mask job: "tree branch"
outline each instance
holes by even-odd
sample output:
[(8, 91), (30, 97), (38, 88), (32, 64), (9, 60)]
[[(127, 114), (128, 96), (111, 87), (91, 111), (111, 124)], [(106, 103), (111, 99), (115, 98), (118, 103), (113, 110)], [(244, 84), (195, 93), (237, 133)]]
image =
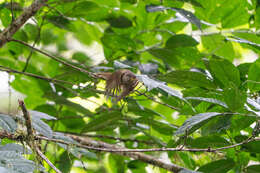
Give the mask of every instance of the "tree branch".
[(10, 39), (10, 41), (18, 42), (19, 43), (30, 48), (30, 49), (38, 52), (58, 62), (64, 65), (72, 68), (78, 71), (85, 73), (94, 78), (98, 78), (97, 77), (95, 74), (84, 69), (71, 64), (65, 61), (50, 54), (41, 50), (30, 45), (25, 42), (21, 41), (22, 40)]
[(29, 7), (25, 9), (21, 15), (11, 23), (8, 27), (4, 29), (4, 31), (0, 33), (0, 48), (6, 44), (12, 37), (23, 25), (29, 19), (36, 14), (39, 9), (46, 4), (44, 3), (48, 1), (49, 0), (35, 0)]
[(24, 75), (39, 79), (40, 79), (50, 82), (57, 83), (55, 82), (66, 84), (75, 85), (72, 83), (67, 81), (55, 79), (53, 78), (49, 78), (42, 76), (36, 75), (32, 73), (24, 72), (13, 69), (6, 67), (0, 65), (0, 71), (4, 71), (10, 73), (15, 73)]
[[(62, 140), (57, 139), (53, 139), (42, 136), (35, 136), (35, 140), (43, 140), (58, 143), (64, 144), (69, 146), (73, 146), (90, 150), (102, 151), (107, 152), (112, 152), (121, 155), (131, 157), (156, 166), (175, 172), (178, 172), (184, 169), (186, 169), (173, 164), (168, 164), (159, 159), (157, 159), (149, 155), (144, 154), (139, 152), (144, 152), (167, 151), (175, 151), (198, 152), (215, 152), (227, 149), (232, 148), (246, 144), (250, 142), (256, 141), (260, 141), (260, 137), (255, 138), (251, 137), (239, 143), (223, 147), (213, 149), (209, 148), (204, 149), (196, 148), (182, 148), (184, 147), (176, 148), (161, 148), (139, 149), (129, 149), (121, 147), (116, 145), (110, 144), (104, 142), (93, 140), (87, 137), (80, 137), (73, 135), (66, 135), (68, 136), (75, 140), (79, 142), (80, 143), (72, 143), (66, 142)], [(24, 140), (22, 136), (18, 136), (14, 134), (11, 134), (5, 131), (0, 131), (0, 139), (7, 138), (13, 140)]]

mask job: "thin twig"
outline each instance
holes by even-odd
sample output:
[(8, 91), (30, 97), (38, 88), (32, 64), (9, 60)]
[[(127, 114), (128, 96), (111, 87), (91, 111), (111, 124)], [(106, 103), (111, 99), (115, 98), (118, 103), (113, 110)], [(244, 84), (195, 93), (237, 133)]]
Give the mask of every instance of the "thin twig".
[(36, 151), (39, 156), (44, 160), (45, 160), (46, 163), (57, 173), (62, 173), (58, 168), (54, 166), (46, 156), (41, 152), (39, 148), (36, 148)]
[(25, 42), (24, 42), (20, 40), (13, 39), (9, 39), (9, 41), (12, 41), (17, 42), (32, 49), (33, 50), (38, 52), (58, 62), (64, 65), (72, 68), (78, 71), (85, 73), (94, 78), (98, 78), (97, 77), (95, 74), (84, 69), (71, 64), (65, 61), (50, 54), (41, 50), (30, 45)]
[[(44, 23), (44, 21), (46, 17), (46, 16), (47, 15), (43, 16), (42, 21), (39, 27), (38, 28), (38, 32), (35, 40), (34, 41), (33, 45), (31, 46), (35, 47), (35, 46), (40, 39), (41, 31), (42, 27)], [(33, 52), (32, 48), (26, 60), (26, 61), (25, 65), (22, 71), (25, 72), (28, 66), (33, 53)], [(48, 13), (47, 11), (46, 13)]]
[[(172, 151), (178, 151), (197, 152), (215, 152), (227, 149), (236, 147), (241, 145), (246, 144), (253, 141), (259, 141), (260, 139), (260, 138), (251, 138), (236, 144), (231, 145), (223, 147), (212, 149), (214, 148), (203, 148), (205, 149), (197, 148), (178, 148), (180, 147), (174, 148), (158, 148), (140, 149), (128, 149), (124, 148), (124, 149), (119, 148), (115, 149), (102, 148), (90, 146), (79, 144), (75, 144), (56, 139), (52, 139), (42, 136), (38, 136), (35, 138), (49, 141), (56, 142), (67, 145), (70, 145), (82, 148), (99, 151), (112, 152), (153, 152)], [(73, 135), (68, 135), (71, 136)]]
[(14, 73), (21, 74), (35, 78), (40, 79), (51, 82), (55, 82), (54, 83), (56, 82), (66, 84), (75, 85), (72, 83), (67, 81), (55, 79), (53, 78), (49, 78), (42, 76), (36, 75), (32, 73), (24, 72), (13, 69), (3, 66), (0, 65), (0, 71), (4, 71), (10, 73)]

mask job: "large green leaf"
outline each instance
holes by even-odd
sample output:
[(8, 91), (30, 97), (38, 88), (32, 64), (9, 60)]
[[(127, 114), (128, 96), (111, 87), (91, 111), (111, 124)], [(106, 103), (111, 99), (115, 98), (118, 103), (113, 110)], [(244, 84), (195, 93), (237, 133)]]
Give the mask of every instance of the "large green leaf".
[(259, 164), (257, 165), (251, 165), (247, 167), (246, 166), (245, 173), (256, 173), (260, 172), (260, 165)]
[(208, 113), (203, 113), (195, 115), (190, 118), (184, 122), (182, 126), (178, 128), (178, 129), (175, 133), (176, 135), (180, 135), (189, 134), (193, 132), (199, 128), (204, 124), (206, 123), (211, 119), (215, 117), (223, 115), (223, 113), (213, 112), (206, 112)]
[(212, 35), (206, 35), (201, 37), (201, 42), (203, 46), (206, 49), (202, 52), (208, 53), (206, 54), (211, 54), (213, 53), (218, 56), (223, 57), (231, 61), (233, 61), (234, 58), (236, 58), (238, 53), (236, 52), (235, 51), (231, 42), (227, 42), (225, 37), (219, 34), (216, 34)]
[(229, 109), (233, 111), (237, 111), (238, 109), (243, 108), (246, 101), (247, 96), (245, 92), (240, 90), (239, 89), (234, 83), (230, 83), (230, 85), (228, 87), (224, 88), (224, 90), (223, 94), (225, 102), (229, 108)]
[(202, 166), (203, 167), (200, 167), (198, 171), (200, 171), (206, 173), (221, 173), (226, 172), (233, 168), (235, 166), (235, 162), (233, 160), (229, 159), (224, 159), (220, 160), (214, 161)]
[(86, 125), (82, 131), (82, 132), (86, 132), (102, 130), (108, 128), (106, 127), (111, 127), (113, 125), (117, 125), (119, 120), (123, 118), (121, 113), (117, 111), (112, 111), (114, 112), (104, 113), (100, 114), (95, 117), (88, 123)]
[(166, 43), (166, 48), (170, 49), (178, 47), (190, 47), (195, 46), (199, 43), (197, 41), (190, 36), (182, 34), (178, 34), (180, 35), (175, 35), (169, 38)]
[(90, 1), (83, 1), (78, 3), (73, 3), (75, 4), (72, 9), (67, 15), (71, 17), (82, 17), (87, 20), (90, 21), (100, 21), (104, 19), (108, 16), (109, 12), (107, 8), (104, 6), (100, 6), (101, 4), (100, 5), (94, 2)]
[(256, 61), (250, 66), (248, 74), (248, 88), (253, 92), (259, 91), (260, 89), (260, 61), (258, 60)]
[(207, 136), (199, 137), (193, 140), (189, 141), (188, 140), (188, 145), (189, 145), (193, 148), (199, 148), (216, 147), (223, 147), (231, 144), (224, 138), (216, 135), (211, 135), (213, 136)]
[(210, 70), (214, 78), (220, 81), (223, 86), (225, 86), (229, 87), (230, 83), (231, 82), (232, 82), (238, 87), (240, 84), (240, 74), (238, 70), (232, 63), (225, 59), (219, 58), (211, 58), (209, 62)]
[(177, 70), (163, 75), (159, 75), (159, 79), (169, 83), (175, 84), (180, 86), (183, 87), (189, 88), (198, 86), (199, 87), (210, 88), (208, 89), (215, 88), (215, 87), (214, 83), (204, 74), (199, 72), (188, 71), (182, 70)]

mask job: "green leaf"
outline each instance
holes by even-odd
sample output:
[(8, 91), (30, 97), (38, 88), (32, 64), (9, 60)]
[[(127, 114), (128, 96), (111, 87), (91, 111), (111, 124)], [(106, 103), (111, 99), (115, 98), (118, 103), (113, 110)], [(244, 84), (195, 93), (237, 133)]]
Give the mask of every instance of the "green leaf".
[[(242, 145), (242, 149), (251, 153), (260, 153), (260, 151), (259, 144), (260, 146), (260, 141), (252, 141), (250, 142)], [(235, 141), (239, 143), (240, 142), (247, 140), (248, 137), (247, 136), (239, 135), (237, 136), (235, 136)]]
[(229, 114), (224, 115), (226, 116), (220, 116), (213, 119), (203, 126), (201, 130), (201, 134), (204, 136), (210, 135), (214, 134), (219, 135), (221, 134), (231, 127), (231, 121), (233, 117), (237, 117)]
[(172, 135), (176, 131), (177, 127), (167, 122), (150, 119), (144, 118), (139, 118), (132, 121), (135, 121), (133, 122), (145, 124), (151, 127), (155, 130), (162, 134), (168, 135)]
[(112, 111), (114, 112), (104, 113), (103, 113), (94, 117), (89, 123), (87, 123), (85, 127), (82, 131), (82, 132), (86, 132), (102, 130), (108, 127), (114, 125), (112, 124), (117, 124), (117, 120), (118, 121), (123, 118), (122, 117), (121, 113), (117, 111)]
[(92, 113), (88, 110), (79, 104), (69, 101), (66, 97), (57, 95), (58, 94), (54, 93), (50, 92), (52, 93), (46, 93), (45, 95), (47, 98), (52, 100), (59, 104), (67, 106), (71, 108), (76, 111), (81, 113), (85, 115), (83, 116), (91, 116)]
[(127, 164), (125, 164), (123, 156), (110, 154), (108, 158), (109, 163), (109, 167), (112, 173), (113, 172), (119, 172), (117, 173), (121, 172), (121, 173), (125, 172), (126, 168), (125, 170), (125, 165)]
[(256, 61), (250, 66), (248, 74), (248, 88), (249, 88), (251, 92), (256, 92), (260, 90), (260, 61), (258, 60)]
[(215, 35), (211, 35), (201, 36), (201, 42), (203, 46), (206, 49), (202, 52), (204, 52), (208, 54), (212, 54), (213, 53), (217, 56), (223, 57), (231, 61), (232, 61), (238, 56), (240, 56), (235, 50), (231, 42), (226, 41), (226, 37), (223, 36), (219, 34), (213, 34)]
[(182, 70), (175, 70), (177, 71), (172, 71), (172, 72), (161, 75), (158, 76), (159, 79), (164, 81), (170, 83), (178, 85), (182, 87), (190, 88), (191, 87), (196, 87), (196, 86), (210, 89), (215, 88), (215, 86), (213, 82), (204, 74), (199, 72), (188, 71)]
[(67, 151), (65, 151), (59, 156), (60, 160), (58, 165), (58, 169), (61, 171), (63, 172), (61, 173), (70, 173), (71, 167), (73, 166), (72, 161), (71, 159), (73, 158), (69, 157), (69, 155)]
[(81, 1), (83, 2), (75, 3), (74, 4), (73, 9), (67, 15), (71, 17), (77, 17), (81, 18), (82, 17), (88, 21), (99, 21), (103, 20), (108, 17), (109, 13), (108, 8), (107, 8), (101, 4), (98, 4), (94, 2), (88, 1)]
[[(179, 153), (178, 154), (180, 158), (181, 158), (185, 165), (185, 167), (189, 168), (190, 169), (195, 169), (196, 167), (196, 165), (195, 160), (187, 153), (181, 152)], [(185, 171), (180, 171), (183, 172)]]
[(133, 160), (129, 162), (128, 161), (127, 167), (134, 173), (141, 173), (145, 172), (145, 168), (147, 164), (144, 163), (139, 161), (140, 160)]
[(175, 132), (175, 135), (180, 135), (189, 134), (193, 132), (199, 128), (204, 124), (206, 123), (211, 119), (218, 116), (223, 115), (223, 113), (213, 112), (206, 112), (208, 113), (203, 113), (195, 115), (190, 118), (184, 122), (182, 126)]
[(164, 116), (154, 110), (150, 109), (139, 104), (139, 102), (131, 99), (132, 100), (128, 99), (127, 102), (128, 100), (128, 112), (131, 112), (137, 115), (138, 116), (146, 117), (148, 118), (154, 115), (156, 115), (160, 117), (165, 118)]
[(223, 94), (225, 102), (228, 106), (231, 111), (237, 111), (239, 109), (243, 108), (246, 101), (247, 96), (246, 93), (245, 93), (237, 88), (233, 83), (230, 83), (230, 86), (225, 88)]
[(223, 147), (231, 144), (224, 138), (217, 135), (212, 135), (210, 136), (205, 136), (199, 137), (187, 142), (188, 146), (189, 145), (193, 148), (204, 148), (213, 147), (211, 148), (218, 147)]
[(245, 173), (259, 173), (260, 171), (260, 165), (259, 164), (257, 165), (251, 165), (245, 168)]
[(148, 52), (154, 56), (161, 59), (166, 62), (172, 65), (178, 65), (179, 63), (178, 57), (176, 57), (174, 53), (175, 53), (174, 50), (169, 49), (165, 48), (152, 48), (154, 49), (149, 49)]
[(107, 20), (110, 24), (110, 26), (117, 28), (127, 28), (132, 26), (132, 21), (127, 18), (124, 16), (121, 16), (117, 17), (116, 18), (114, 17), (108, 18)]
[(17, 130), (17, 125), (13, 118), (9, 115), (0, 114), (0, 126), (2, 129), (12, 133), (15, 132), (16, 128)]
[(180, 35), (175, 35), (169, 38), (166, 43), (166, 48), (171, 49), (178, 47), (190, 47), (198, 45), (198, 42), (190, 36), (183, 34), (178, 34)]
[(61, 16), (47, 16), (47, 20), (54, 25), (62, 29), (65, 29), (71, 31), (73, 30), (73, 24), (72, 26), (71, 21), (63, 16), (59, 15)]
[(235, 162), (231, 159), (222, 159), (220, 160), (214, 161), (202, 166), (203, 167), (201, 167), (197, 170), (200, 171), (204, 173), (220, 173), (227, 172), (235, 166)]
[(102, 43), (107, 47), (113, 50), (123, 50), (129, 52), (135, 50), (136, 46), (134, 41), (127, 36), (125, 35), (120, 35), (113, 33), (105, 33), (103, 37), (101, 39)]
[(219, 58), (211, 58), (209, 62), (210, 70), (214, 78), (218, 80), (222, 83), (223, 86), (229, 87), (230, 83), (231, 82), (232, 82), (238, 87), (240, 84), (240, 74), (238, 70), (232, 63), (225, 59)]

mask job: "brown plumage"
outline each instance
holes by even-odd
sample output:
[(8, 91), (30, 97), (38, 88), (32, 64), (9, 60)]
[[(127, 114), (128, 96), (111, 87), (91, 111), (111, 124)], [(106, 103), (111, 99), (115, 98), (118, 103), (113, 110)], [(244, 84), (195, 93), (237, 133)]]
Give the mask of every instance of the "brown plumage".
[(131, 93), (138, 84), (138, 80), (135, 75), (134, 73), (133, 73), (129, 70), (124, 69), (120, 69), (112, 73), (110, 72), (101, 72), (96, 74), (97, 76), (98, 77), (103, 79), (106, 80), (106, 94), (109, 95), (115, 96), (118, 98), (115, 100), (119, 101), (120, 100)]

